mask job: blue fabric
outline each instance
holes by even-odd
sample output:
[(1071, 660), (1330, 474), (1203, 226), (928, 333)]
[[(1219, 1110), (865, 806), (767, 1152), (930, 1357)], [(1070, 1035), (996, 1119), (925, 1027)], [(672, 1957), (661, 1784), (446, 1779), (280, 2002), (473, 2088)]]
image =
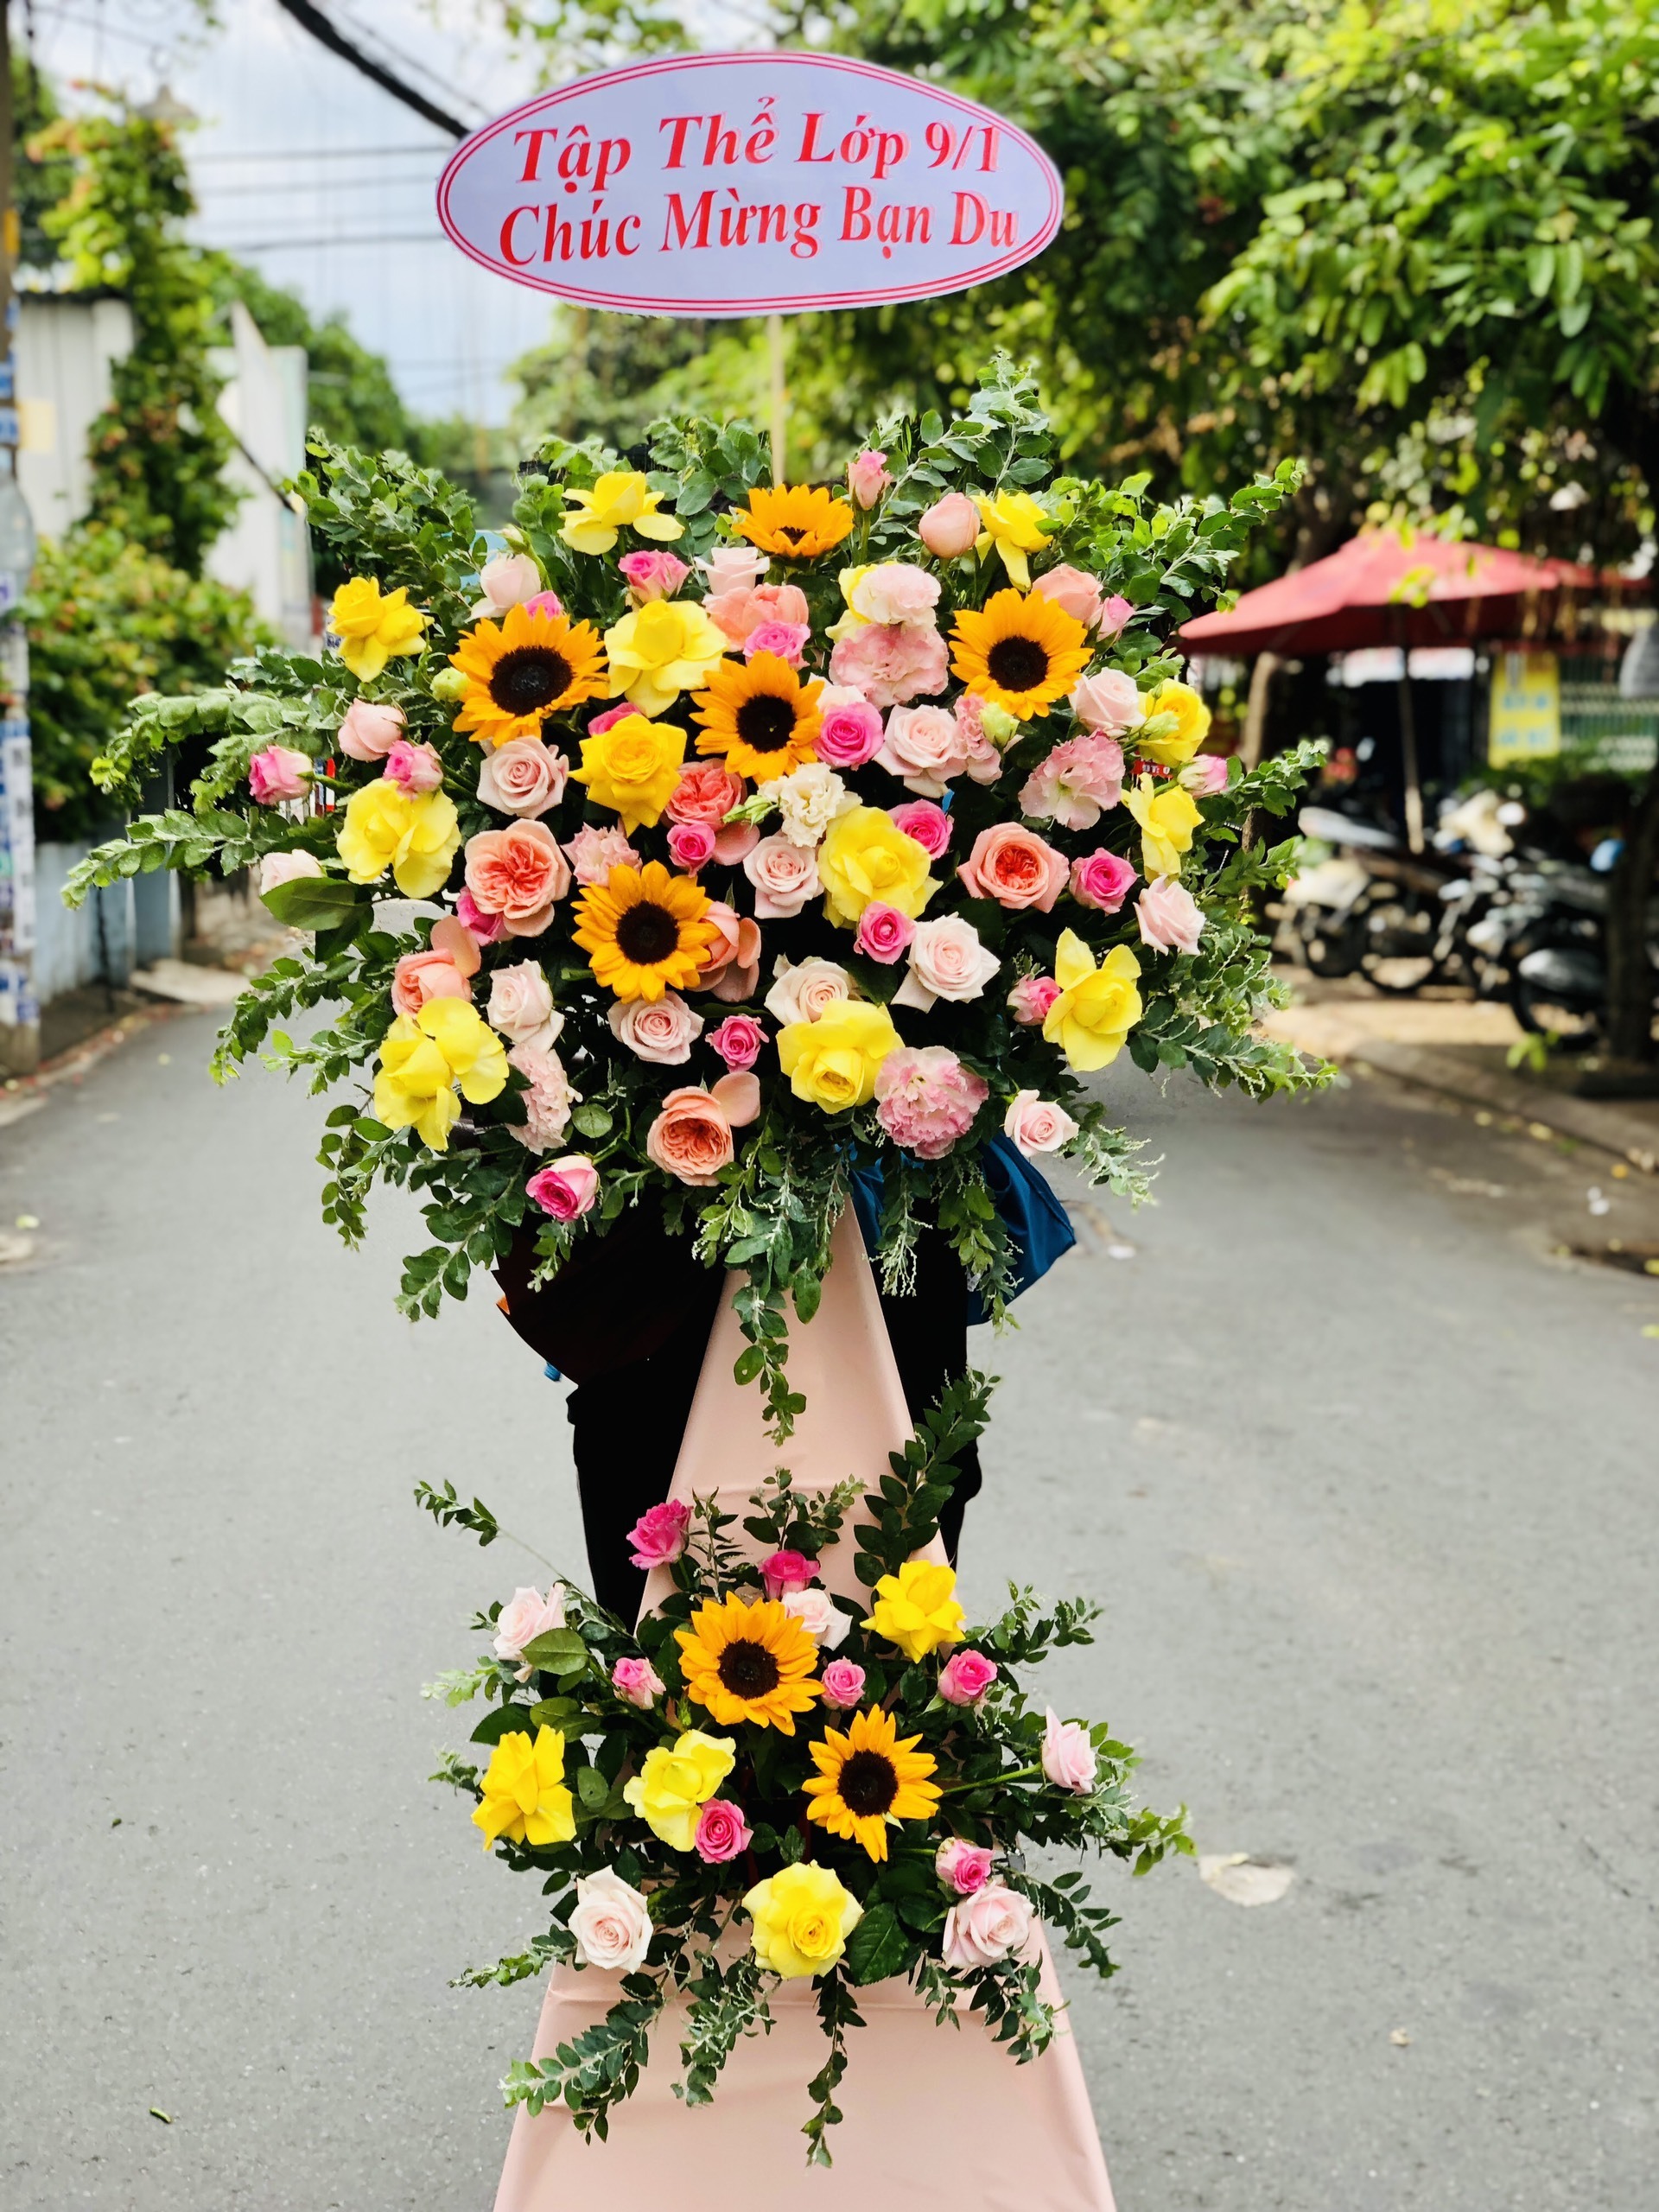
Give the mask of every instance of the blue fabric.
[[(997, 1135), (983, 1147), (981, 1162), (1000, 1217), (1008, 1231), (1014, 1249), (1015, 1298), (1024, 1294), (1076, 1244), (1076, 1237), (1068, 1216), (1045, 1179), (1005, 1136)], [(855, 1167), (852, 1181), (852, 1199), (868, 1256), (874, 1261), (879, 1256), (883, 1177), (879, 1163)], [(982, 1323), (987, 1317), (977, 1291), (969, 1291), (969, 1325)]]

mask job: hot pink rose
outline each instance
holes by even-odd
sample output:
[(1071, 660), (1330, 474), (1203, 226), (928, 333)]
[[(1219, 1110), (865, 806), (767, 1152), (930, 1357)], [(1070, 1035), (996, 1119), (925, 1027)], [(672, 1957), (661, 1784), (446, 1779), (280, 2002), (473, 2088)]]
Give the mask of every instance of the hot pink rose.
[(1096, 1775), (1096, 1757), (1087, 1731), (1076, 1722), (1061, 1721), (1052, 1708), (1046, 1708), (1041, 1763), (1046, 1778), (1058, 1788), (1085, 1796), (1094, 1789)]
[(929, 799), (915, 799), (888, 810), (892, 819), (902, 832), (921, 845), (931, 859), (940, 858), (950, 844), (953, 828), (948, 813)]
[(710, 759), (687, 763), (680, 771), (680, 779), (664, 810), (671, 823), (706, 824), (715, 834), (714, 858), (724, 865), (735, 865), (758, 840), (759, 832), (752, 823), (726, 824), (725, 816), (743, 801), (747, 787), (742, 779), (728, 772), (721, 760)]
[(525, 819), (540, 817), (557, 804), (563, 793), (569, 770), (568, 760), (556, 749), (535, 739), (516, 739), (486, 753), (479, 771), (478, 796), (481, 802), (498, 812)]
[(888, 714), (882, 746), (875, 756), (875, 762), (901, 779), (907, 790), (935, 799), (943, 795), (950, 779), (963, 772), (969, 764), (964, 730), (953, 714), (940, 707), (896, 707)]
[(523, 604), (542, 590), (541, 569), (533, 557), (524, 553), (503, 553), (488, 561), (478, 574), (482, 599), (472, 611), (476, 615), (501, 616), (512, 607)]
[(937, 630), (904, 624), (888, 626), (871, 623), (836, 643), (829, 671), (834, 685), (854, 688), (875, 707), (887, 709), (942, 690), (948, 679), (948, 652), (945, 641)]
[(762, 837), (744, 858), (741, 868), (755, 890), (754, 910), (758, 918), (787, 918), (798, 913), (808, 899), (818, 894), (822, 888), (815, 850), (799, 846), (779, 834)]
[(690, 571), (688, 565), (669, 552), (659, 550), (635, 550), (622, 556), (616, 564), (627, 582), (630, 603), (636, 607), (675, 594)]
[(651, 1065), (683, 1065), (690, 1058), (692, 1045), (702, 1031), (703, 1021), (677, 993), (667, 989), (660, 1000), (620, 1001), (609, 1007), (608, 1020), (615, 1037), (639, 1058)]
[(847, 474), (849, 492), (860, 509), (868, 510), (875, 505), (885, 490), (890, 487), (892, 480), (885, 467), (887, 457), (886, 452), (866, 448), (861, 450), (849, 464)]
[(938, 558), (949, 559), (966, 554), (973, 549), (982, 531), (981, 519), (974, 500), (963, 493), (949, 493), (925, 510), (918, 524), (918, 534), (926, 549)]
[(940, 1845), (936, 1856), (936, 1872), (940, 1883), (947, 1889), (962, 1897), (970, 1896), (982, 1890), (988, 1880), (994, 1855), (990, 1849), (953, 1836)]
[(948, 915), (935, 920), (918, 923), (908, 950), (909, 969), (891, 1003), (927, 1011), (938, 997), (960, 1002), (978, 998), (1001, 963), (982, 944), (972, 925), (960, 915)]
[(1058, 1149), (1077, 1135), (1078, 1125), (1065, 1110), (1054, 1103), (1042, 1100), (1037, 1091), (1023, 1089), (1014, 1095), (1004, 1116), (1004, 1134), (1027, 1158)]
[(1033, 1915), (1029, 1899), (1000, 1882), (988, 1882), (949, 1910), (941, 1942), (944, 1963), (960, 1971), (993, 1965), (1024, 1950), (1031, 1937)]
[(683, 1554), (690, 1527), (691, 1509), (684, 1501), (668, 1499), (647, 1510), (627, 1535), (632, 1566), (646, 1571), (674, 1563)]
[(373, 702), (359, 698), (353, 702), (338, 727), (337, 741), (341, 753), (361, 762), (385, 759), (402, 736), (406, 723), (403, 711), (395, 705)]
[(747, 661), (763, 652), (772, 656), (798, 669), (811, 632), (807, 623), (788, 623), (772, 620), (758, 625), (743, 641), (742, 650)]
[(639, 708), (625, 698), (619, 704), (593, 715), (587, 725), (586, 734), (589, 736), (597, 736), (626, 719), (639, 713)]
[(510, 1133), (528, 1149), (542, 1154), (550, 1150), (565, 1136), (576, 1095), (571, 1091), (566, 1072), (558, 1055), (537, 1040), (526, 1040), (509, 1047), (508, 1063), (528, 1079), (529, 1087), (518, 1100), (525, 1116), (524, 1122), (510, 1127)]
[(816, 1560), (795, 1550), (779, 1550), (760, 1562), (760, 1569), (768, 1599), (776, 1599), (790, 1590), (803, 1588), (816, 1577), (817, 1571)]
[(584, 886), (606, 883), (613, 867), (641, 868), (641, 856), (630, 843), (625, 832), (617, 827), (598, 828), (588, 824), (575, 832), (565, 849), (575, 883)]
[(1134, 677), (1122, 671), (1109, 669), (1081, 679), (1067, 697), (1077, 718), (1087, 727), (1109, 735), (1119, 736), (1138, 725), (1145, 719), (1144, 704)]
[(527, 1195), (549, 1216), (563, 1223), (577, 1219), (589, 1211), (596, 1200), (601, 1179), (594, 1162), (585, 1155), (569, 1154), (552, 1162), (530, 1179), (526, 1185)]
[(817, 696), (821, 728), (814, 747), (819, 760), (830, 767), (840, 769), (861, 766), (879, 751), (883, 734), (880, 713), (858, 692), (844, 685), (825, 685)]
[(547, 928), (554, 903), (569, 893), (572, 870), (551, 832), (541, 822), (514, 821), (503, 830), (480, 832), (467, 842), (464, 858), (467, 888), (483, 912), (500, 913), (508, 935), (538, 936)]
[(397, 785), (412, 798), (439, 789), (443, 782), (443, 766), (436, 750), (429, 743), (413, 743), (401, 739), (388, 753), (383, 772), (385, 779)]
[(996, 1664), (972, 1649), (955, 1651), (942, 1669), (938, 1685), (939, 1697), (946, 1703), (963, 1707), (976, 1705), (982, 1700), (1000, 1672)]
[(667, 843), (670, 855), (677, 867), (694, 874), (714, 857), (717, 841), (715, 832), (706, 824), (700, 823), (677, 823), (671, 825), (667, 833)]
[(893, 965), (903, 957), (915, 933), (915, 921), (897, 909), (880, 901), (873, 901), (861, 915), (855, 939), (855, 950), (885, 965)]
[(1072, 738), (1054, 747), (1032, 774), (1020, 793), (1020, 811), (1030, 817), (1058, 821), (1065, 829), (1077, 830), (1093, 827), (1103, 810), (1116, 806), (1122, 798), (1124, 766), (1122, 749), (1115, 739), (1091, 733)]
[(1036, 579), (1033, 586), (1033, 594), (1048, 599), (1086, 628), (1092, 628), (1099, 619), (1103, 603), (1100, 581), (1070, 564), (1060, 564)]
[(1040, 837), (1016, 823), (1004, 822), (981, 831), (967, 860), (959, 867), (958, 874), (970, 898), (987, 898), (1010, 910), (1031, 908), (1050, 912), (1067, 882), (1068, 868), (1065, 857)]
[(394, 966), (390, 998), (398, 1015), (415, 1014), (429, 1001), (441, 998), (472, 998), (471, 984), (448, 953), (435, 949), (402, 956)]
[(1137, 872), (1127, 860), (1103, 849), (1073, 861), (1070, 879), (1071, 895), (1079, 904), (1110, 915), (1119, 911), (1128, 891), (1137, 879)]
[(964, 1067), (956, 1054), (944, 1047), (899, 1047), (881, 1062), (875, 1084), (877, 1121), (896, 1144), (925, 1160), (942, 1158), (969, 1130), (989, 1092), (984, 1081)]
[(534, 594), (523, 603), (527, 613), (532, 614), (543, 613), (556, 620), (564, 613), (563, 603), (556, 594), (549, 589)]
[(455, 918), (480, 945), (496, 943), (506, 933), (501, 915), (483, 912), (468, 892), (463, 888), (456, 896)]
[(824, 1704), (842, 1710), (852, 1709), (859, 1704), (864, 1694), (867, 1670), (849, 1660), (839, 1659), (831, 1662), (822, 1669), (820, 1681)]
[(1216, 796), (1228, 789), (1229, 765), (1225, 755), (1199, 753), (1179, 770), (1179, 780), (1184, 787), (1196, 797)]
[(565, 1626), (563, 1591), (556, 1584), (543, 1598), (537, 1589), (519, 1587), (497, 1614), (493, 1648), (498, 1659), (520, 1661), (525, 1648), (541, 1636)]
[(931, 627), (936, 624), (940, 582), (926, 569), (913, 563), (890, 561), (873, 565), (858, 579), (850, 592), (849, 603), (856, 613), (878, 625), (904, 625)]
[(706, 1864), (725, 1864), (741, 1856), (748, 1847), (753, 1833), (741, 1808), (729, 1802), (716, 1798), (705, 1801), (701, 1808), (694, 1841), (696, 1853)]
[(810, 611), (804, 594), (797, 585), (745, 585), (708, 598), (704, 603), (706, 612), (734, 645), (743, 645), (755, 630), (767, 623), (786, 623), (796, 626), (810, 625)]
[(1205, 923), (1205, 914), (1189, 893), (1175, 878), (1160, 878), (1147, 885), (1136, 901), (1135, 916), (1141, 942), (1152, 949), (1196, 953)]
[(642, 1657), (624, 1657), (617, 1660), (613, 1667), (611, 1677), (613, 1687), (620, 1696), (640, 1710), (648, 1710), (655, 1698), (664, 1694), (666, 1687), (648, 1658)]
[(764, 1027), (751, 1016), (735, 1014), (726, 1017), (704, 1039), (731, 1070), (745, 1071), (753, 1067), (767, 1039)]
[(760, 1103), (760, 1084), (752, 1072), (729, 1072), (708, 1090), (689, 1086), (669, 1092), (645, 1140), (647, 1155), (659, 1169), (689, 1185), (710, 1185), (734, 1157), (733, 1131), (758, 1117)]
[(1103, 600), (1100, 613), (1098, 634), (1104, 640), (1116, 636), (1133, 617), (1136, 610), (1132, 601), (1115, 593)]
[(1040, 1027), (1055, 1001), (1060, 995), (1060, 987), (1053, 977), (1044, 975), (1028, 975), (1020, 978), (1008, 994), (1007, 1003), (1016, 1022), (1022, 1026)]
[(739, 1003), (751, 995), (758, 982), (762, 938), (757, 922), (740, 915), (725, 901), (711, 901), (702, 918), (719, 929), (720, 935), (709, 947), (699, 971), (697, 986), (728, 1003)]
[(310, 758), (302, 752), (272, 743), (252, 755), (248, 765), (248, 778), (252, 798), (260, 804), (271, 805), (302, 798), (309, 785), (314, 766)]

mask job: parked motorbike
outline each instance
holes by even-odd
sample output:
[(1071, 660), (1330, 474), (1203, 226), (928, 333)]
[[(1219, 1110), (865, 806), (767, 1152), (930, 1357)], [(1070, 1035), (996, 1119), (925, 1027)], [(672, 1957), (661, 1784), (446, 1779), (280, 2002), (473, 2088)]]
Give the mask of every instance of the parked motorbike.
[(1302, 957), (1313, 973), (1329, 979), (1363, 972), (1376, 988), (1392, 994), (1409, 993), (1441, 976), (1458, 956), (1458, 935), (1471, 886), (1470, 868), (1464, 860), (1431, 853), (1414, 856), (1392, 831), (1314, 805), (1300, 810), (1301, 834), (1338, 849), (1332, 858), (1305, 871), (1287, 889), (1286, 903)]
[[(1583, 1049), (1594, 1044), (1605, 1028), (1607, 989), (1605, 938), (1607, 893), (1606, 874), (1570, 863), (1539, 860), (1514, 873), (1504, 899), (1478, 920), (1469, 933), (1478, 950), (1505, 970), (1509, 1001), (1521, 1026), (1533, 1034), (1551, 1035)], [(1649, 909), (1649, 956), (1659, 989), (1659, 908)]]

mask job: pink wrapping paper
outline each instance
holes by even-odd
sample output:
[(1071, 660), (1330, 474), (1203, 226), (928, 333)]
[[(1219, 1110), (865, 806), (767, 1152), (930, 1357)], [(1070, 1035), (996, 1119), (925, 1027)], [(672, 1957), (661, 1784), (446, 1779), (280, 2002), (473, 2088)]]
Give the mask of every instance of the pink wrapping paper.
[[(562, 2106), (517, 2116), (494, 2212), (565, 2212), (578, 2203), (612, 2212), (1113, 2212), (1113, 2200), (1075, 2045), (1065, 2021), (1045, 2056), (1018, 2067), (970, 2013), (957, 2030), (938, 2026), (901, 1979), (857, 1993), (866, 2026), (849, 2036), (849, 2067), (836, 2099), (845, 2117), (829, 2136), (834, 2167), (808, 2171), (800, 2129), (810, 2112), (804, 2085), (824, 2062), (811, 1982), (785, 1982), (772, 1994), (773, 2032), (741, 2045), (721, 2073), (712, 2106), (689, 2110), (674, 2096), (680, 2018), (671, 2008), (653, 2037), (652, 2061), (633, 2098), (613, 2113), (608, 2141), (584, 2143)], [(735, 1384), (731, 1369), (743, 1344), (728, 1288), (715, 1325), (670, 1493), (676, 1499), (718, 1493), (725, 1508), (741, 1514), (750, 1494), (782, 1462), (802, 1489), (827, 1490), (850, 1475), (872, 1486), (912, 1430), (868, 1264), (850, 1213), (839, 1224), (821, 1309), (810, 1325), (791, 1328), (790, 1376), (808, 1402), (791, 1442), (780, 1448), (765, 1437), (758, 1391)], [(550, 1980), (533, 2050), (538, 2058), (601, 2016), (616, 1996), (618, 1978), (590, 1969), (556, 1969)], [(850, 1541), (824, 1560), (823, 1580), (839, 1594), (855, 1594)], [(1044, 1951), (1046, 1995), (1058, 1997), (1052, 1962)], [(647, 1607), (668, 1587), (665, 1576), (647, 1587)]]

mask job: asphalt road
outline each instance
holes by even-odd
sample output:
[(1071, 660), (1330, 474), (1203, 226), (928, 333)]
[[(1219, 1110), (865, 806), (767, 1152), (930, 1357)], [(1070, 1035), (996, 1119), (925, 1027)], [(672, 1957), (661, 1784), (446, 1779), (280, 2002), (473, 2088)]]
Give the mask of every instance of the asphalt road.
[[(1373, 1081), (1304, 1106), (1252, 1109), (1135, 1079), (1116, 1087), (1164, 1160), (1156, 1209), (1084, 1213), (1084, 1247), (1021, 1306), (1022, 1329), (986, 1351), (1006, 1378), (963, 1557), (969, 1605), (989, 1609), (1005, 1565), (1049, 1589), (1093, 1588), (1109, 1605), (1099, 1645), (1067, 1657), (1056, 1702), (1102, 1713), (1146, 1750), (1146, 1794), (1188, 1805), (1201, 1849), (1283, 1861), (1294, 1877), (1280, 1902), (1243, 1910), (1184, 1866), (1119, 1883), (1121, 1977), (1076, 1989), (1076, 2015), (1122, 2212), (1634, 2212), (1652, 2200), (1656, 2143), (1654, 1492), (1659, 1283), (1551, 1256), (1585, 1230), (1655, 1236), (1652, 1187)], [(486, 2212), (506, 2132), (493, 2085), (530, 2039), (537, 1990), (453, 1992), (445, 1978), (529, 1933), (538, 1899), (479, 1853), (461, 1803), (423, 1778), (464, 1727), (418, 1685), (472, 1656), (471, 1611), (532, 1572), (520, 1554), (438, 1532), (408, 1497), (418, 1476), (477, 1491), (550, 1559), (582, 1568), (560, 1398), (482, 1299), (411, 1329), (390, 1306), (404, 1209), (388, 1200), (372, 1249), (349, 1256), (316, 1222), (308, 1100), (259, 1072), (221, 1094), (202, 1075), (210, 1027), (198, 1017), (149, 1032), (0, 1137), (0, 1229), (35, 1215), (34, 1257), (0, 1270), (0, 1458), (3, 1463), (0, 2203), (9, 2211)], [(1590, 1185), (1612, 1195), (1613, 1215), (1586, 1220)]]

